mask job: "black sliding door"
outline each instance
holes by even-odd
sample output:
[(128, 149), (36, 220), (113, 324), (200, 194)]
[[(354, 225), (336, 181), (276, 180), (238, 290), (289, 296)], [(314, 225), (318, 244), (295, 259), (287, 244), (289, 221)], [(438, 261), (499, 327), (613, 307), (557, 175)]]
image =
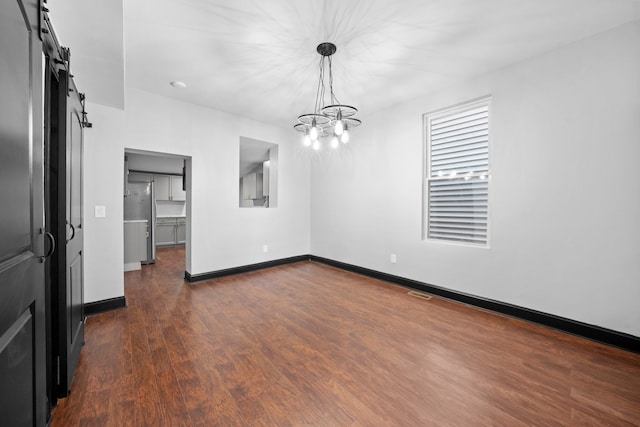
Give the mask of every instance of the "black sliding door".
[(0, 289), (0, 424), (10, 426), (44, 426), (46, 421), (47, 403), (46, 393), (45, 330), (44, 222), (42, 102), (42, 43), (40, 39), (40, 3), (32, 0), (8, 0), (0, 2), (0, 183)]
[(45, 90), (44, 122), (45, 126), (45, 222), (56, 243), (56, 248), (47, 262), (47, 344), (47, 366), (49, 374), (47, 378), (47, 392), (51, 407), (55, 406), (59, 397), (65, 397), (69, 394), (74, 373), (79, 361), (80, 353), (84, 340), (83, 285), (83, 247), (82, 172), (84, 111), (82, 102), (83, 96), (78, 92), (70, 72), (70, 50), (59, 45), (48, 18), (45, 13), (44, 21), (47, 28), (44, 39), (46, 65), (44, 70)]
[(79, 360), (80, 351), (84, 341), (83, 282), (83, 233), (82, 188), (83, 126), (83, 109), (77, 89), (67, 70), (69, 51), (59, 47), (49, 52), (46, 81), (45, 135), (47, 159), (46, 178), (46, 222), (57, 243), (57, 248), (48, 263), (49, 276), (48, 297), (50, 338), (49, 345), (49, 359), (50, 372), (48, 392), (53, 406), (58, 398), (67, 396), (70, 391), (72, 379)]
[[(60, 135), (65, 137), (65, 144), (60, 144), (58, 155), (58, 172), (59, 176), (58, 205), (59, 228), (62, 242), (59, 257), (59, 269), (62, 274), (58, 275), (57, 292), (58, 322), (60, 369), (58, 391), (60, 396), (66, 396), (69, 392), (74, 372), (79, 360), (80, 351), (84, 341), (83, 284), (83, 249), (82, 172), (83, 143), (82, 108), (80, 97), (73, 80), (68, 76), (66, 71), (60, 71), (61, 96), (59, 105), (60, 123)], [(64, 197), (61, 190), (64, 185)]]

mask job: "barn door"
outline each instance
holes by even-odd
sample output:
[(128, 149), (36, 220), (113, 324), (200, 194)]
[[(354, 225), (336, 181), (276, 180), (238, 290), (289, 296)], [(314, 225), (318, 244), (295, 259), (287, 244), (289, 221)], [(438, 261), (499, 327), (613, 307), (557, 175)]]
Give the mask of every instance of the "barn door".
[(10, 0), (0, 2), (0, 403), (0, 424), (10, 426), (44, 426), (47, 409), (46, 389), (44, 286), (44, 222), (42, 113), (42, 44), (39, 34), (39, 2), (35, 0)]
[(60, 114), (65, 123), (60, 122), (62, 129), (59, 134), (67, 139), (64, 145), (64, 155), (59, 153), (65, 173), (61, 174), (64, 179), (65, 190), (64, 205), (64, 233), (61, 251), (65, 251), (64, 269), (65, 273), (58, 284), (58, 310), (59, 358), (59, 380), (58, 389), (60, 397), (68, 395), (72, 379), (79, 360), (80, 351), (84, 341), (83, 284), (83, 231), (82, 190), (83, 120), (81, 100), (73, 79), (69, 78), (68, 72), (63, 70), (60, 74)]

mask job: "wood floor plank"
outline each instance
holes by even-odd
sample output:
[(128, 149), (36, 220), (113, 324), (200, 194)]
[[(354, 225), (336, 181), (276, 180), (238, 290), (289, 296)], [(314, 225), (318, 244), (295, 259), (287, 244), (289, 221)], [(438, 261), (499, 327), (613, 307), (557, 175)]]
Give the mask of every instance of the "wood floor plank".
[(259, 426), (498, 425), (595, 425), (640, 425), (640, 356), (535, 325), (434, 297), (428, 301), (409, 296), (406, 289), (314, 262), (302, 262), (188, 285), (183, 279), (184, 248), (159, 249), (157, 263), (125, 274), (126, 309), (90, 317), (86, 324), (86, 341), (69, 397), (61, 400), (54, 412), (52, 427), (88, 425), (123, 426), (130, 425)]

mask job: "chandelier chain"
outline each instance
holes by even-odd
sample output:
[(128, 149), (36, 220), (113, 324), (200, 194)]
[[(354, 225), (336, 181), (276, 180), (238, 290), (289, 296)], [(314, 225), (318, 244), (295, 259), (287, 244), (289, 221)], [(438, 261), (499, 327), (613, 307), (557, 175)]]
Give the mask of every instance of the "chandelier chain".
[(328, 57), (327, 57), (329, 65), (329, 80), (331, 104), (340, 104), (339, 100), (337, 98), (334, 93), (333, 88), (333, 84), (332, 63), (332, 57), (330, 56)]
[(324, 82), (324, 57), (321, 55), (319, 63), (319, 79), (317, 91), (316, 96), (315, 109), (314, 113), (319, 114), (324, 102), (325, 87)]

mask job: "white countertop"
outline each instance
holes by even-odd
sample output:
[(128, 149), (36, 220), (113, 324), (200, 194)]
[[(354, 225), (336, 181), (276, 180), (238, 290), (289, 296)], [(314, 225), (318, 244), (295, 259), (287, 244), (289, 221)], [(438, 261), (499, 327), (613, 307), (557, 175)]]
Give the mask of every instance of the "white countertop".
[(157, 218), (186, 218), (186, 216), (184, 215), (157, 215), (156, 219)]
[(124, 223), (146, 223), (149, 221), (145, 220), (124, 220)]

